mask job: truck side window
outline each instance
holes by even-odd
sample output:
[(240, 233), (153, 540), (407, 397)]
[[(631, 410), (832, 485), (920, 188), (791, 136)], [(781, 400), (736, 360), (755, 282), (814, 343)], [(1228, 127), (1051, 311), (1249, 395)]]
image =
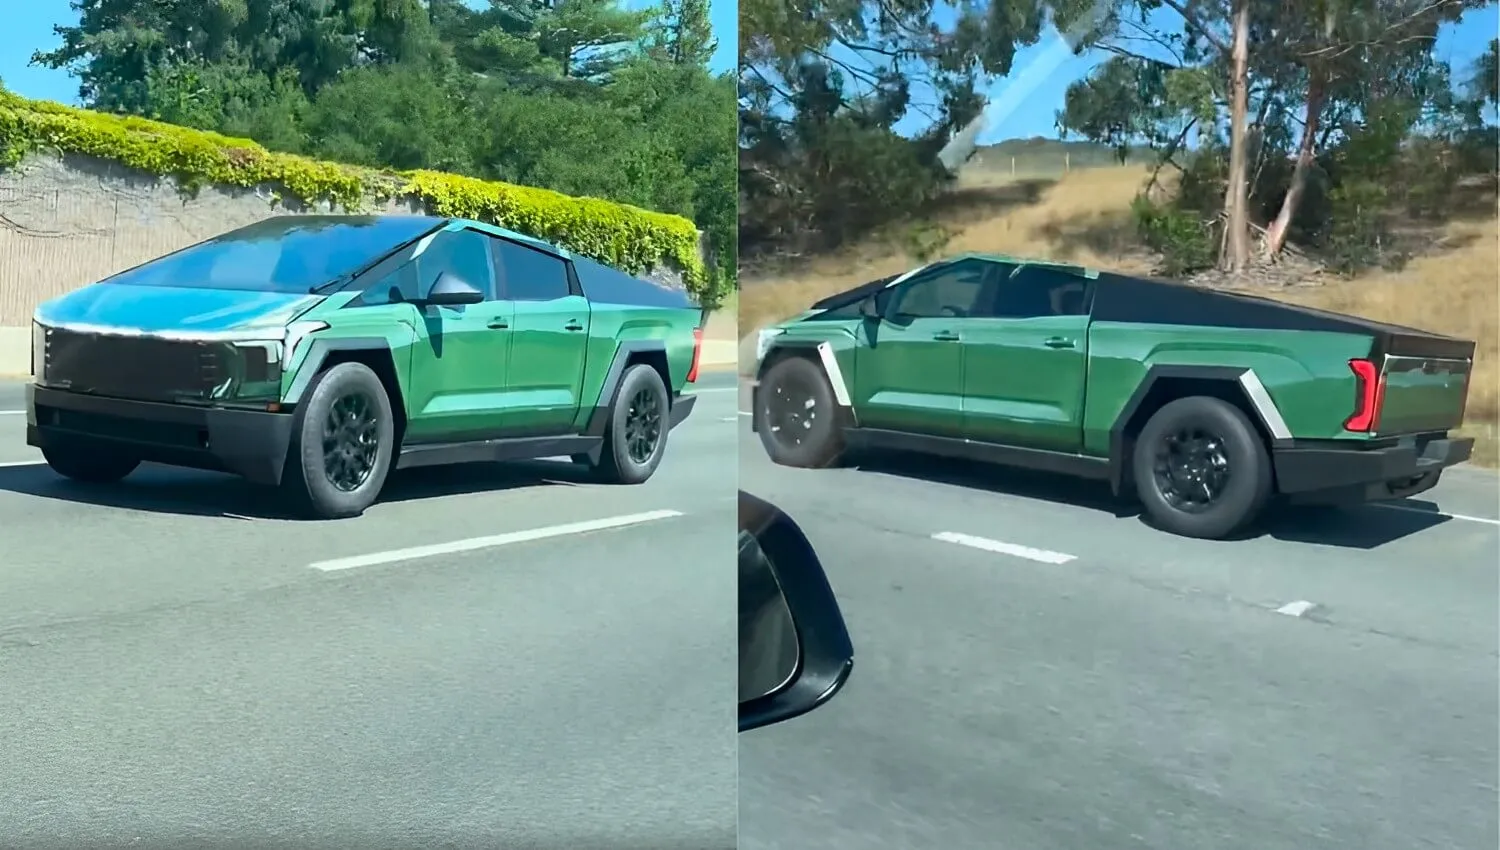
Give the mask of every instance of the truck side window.
[(566, 264), (563, 259), (515, 242), (494, 238), (490, 242), (505, 299), (521, 301), (548, 301), (566, 297), (571, 294)]
[(445, 271), (458, 276), (486, 294), (486, 300), (496, 299), (495, 288), (488, 253), (487, 237), (469, 229), (439, 234), (422, 254), (415, 259), (419, 291), (424, 293), (432, 287), (440, 273)]
[(919, 276), (896, 288), (895, 302), (889, 315), (896, 319), (967, 317), (971, 315), (979, 303), (987, 264), (973, 260), (964, 260)]
[(1017, 319), (1056, 316), (1079, 316), (1089, 314), (1090, 281), (1079, 276), (1043, 266), (1024, 266), (1012, 277), (1002, 278), (999, 283), (992, 313), (994, 317)]

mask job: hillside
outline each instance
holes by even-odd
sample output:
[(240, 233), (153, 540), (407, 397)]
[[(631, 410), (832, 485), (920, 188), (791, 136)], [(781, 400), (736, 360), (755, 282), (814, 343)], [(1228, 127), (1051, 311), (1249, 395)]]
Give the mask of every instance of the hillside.
[[(1492, 212), (1487, 218), (1456, 220), (1447, 225), (1432, 253), (1415, 259), (1400, 271), (1372, 271), (1351, 279), (1321, 277), (1316, 285), (1256, 289), (1256, 294), (1424, 328), (1480, 342), (1465, 429), (1479, 438), (1474, 461), (1495, 467), (1500, 417), (1500, 296), (1496, 290), (1497, 219)], [(1135, 166), (1077, 169), (1057, 180), (1008, 180), (983, 171), (966, 172), (963, 185), (946, 208), (933, 213), (929, 228), (947, 237), (940, 254), (979, 250), (1064, 260), (1122, 272), (1148, 273), (1158, 259), (1140, 248), (1129, 216), (1129, 205), (1145, 179), (1145, 169)], [(740, 299), (740, 329), (743, 334), (800, 311), (816, 299), (920, 263), (908, 238), (870, 241), (832, 255), (801, 262), (795, 270), (743, 281)], [(1434, 297), (1435, 286), (1442, 286), (1441, 297)]]

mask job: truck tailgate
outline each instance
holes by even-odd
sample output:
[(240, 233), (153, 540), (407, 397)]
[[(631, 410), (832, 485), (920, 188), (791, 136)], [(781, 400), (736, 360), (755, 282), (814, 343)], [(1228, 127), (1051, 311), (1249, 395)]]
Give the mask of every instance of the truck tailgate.
[(1384, 361), (1384, 391), (1377, 430), (1382, 435), (1405, 434), (1433, 431), (1445, 431), (1457, 427), (1463, 420), (1472, 360), (1437, 357), (1387, 355)]

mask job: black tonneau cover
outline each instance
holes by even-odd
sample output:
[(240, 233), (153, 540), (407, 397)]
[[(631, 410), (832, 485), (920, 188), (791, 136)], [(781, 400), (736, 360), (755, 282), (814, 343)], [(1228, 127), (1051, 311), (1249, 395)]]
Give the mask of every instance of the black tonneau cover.
[(1263, 298), (1171, 282), (1107, 273), (1099, 274), (1092, 303), (1093, 321), (1194, 325), (1256, 329), (1364, 334), (1374, 338), (1371, 358), (1388, 355), (1461, 360), (1472, 359), (1476, 343), (1434, 333)]

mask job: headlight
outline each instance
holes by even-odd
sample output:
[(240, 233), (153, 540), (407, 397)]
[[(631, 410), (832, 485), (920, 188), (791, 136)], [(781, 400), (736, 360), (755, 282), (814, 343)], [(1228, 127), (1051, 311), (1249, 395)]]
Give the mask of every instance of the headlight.
[(785, 329), (779, 328), (770, 328), (760, 330), (757, 337), (756, 358), (757, 363), (761, 362), (769, 350), (775, 337), (783, 333)]
[(47, 328), (34, 320), (32, 328), (31, 370), (34, 380), (38, 383), (43, 383), (45, 379), (46, 361)]

